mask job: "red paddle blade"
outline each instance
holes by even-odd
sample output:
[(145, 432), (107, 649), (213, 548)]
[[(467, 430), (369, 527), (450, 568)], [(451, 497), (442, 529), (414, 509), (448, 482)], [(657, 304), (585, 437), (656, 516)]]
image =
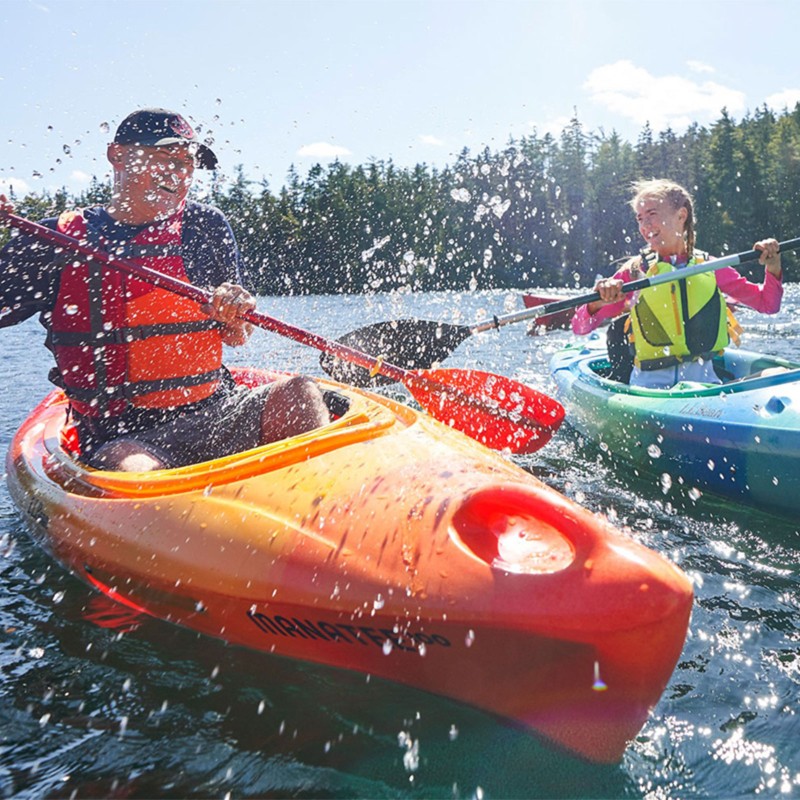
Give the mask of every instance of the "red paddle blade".
[(519, 382), (497, 375), (475, 370), (440, 369), (410, 371), (402, 383), (427, 412), (437, 419), (495, 450), (507, 450), (515, 454), (533, 453), (546, 444), (558, 428), (564, 417), (564, 408), (555, 400)]

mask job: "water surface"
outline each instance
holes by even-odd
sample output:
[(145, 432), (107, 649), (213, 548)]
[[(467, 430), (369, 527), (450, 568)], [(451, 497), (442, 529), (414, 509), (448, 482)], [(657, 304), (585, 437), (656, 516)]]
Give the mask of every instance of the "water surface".
[[(357, 797), (361, 798), (546, 797), (718, 798), (800, 796), (800, 723), (797, 708), (800, 668), (798, 561), (800, 530), (796, 521), (706, 495), (693, 499), (675, 475), (668, 489), (660, 478), (609, 466), (602, 452), (564, 427), (542, 451), (519, 462), (544, 481), (612, 520), (638, 540), (678, 563), (693, 579), (696, 596), (689, 638), (668, 688), (642, 732), (617, 767), (596, 767), (556, 754), (527, 735), (458, 704), (375, 679), (244, 651), (152, 619), (129, 619), (59, 567), (30, 541), (2, 481), (0, 496), (0, 797)], [(261, 299), (261, 310), (333, 338), (365, 323), (409, 316), (467, 323), (522, 307), (514, 293), (488, 293)], [(566, 331), (531, 338), (523, 324), (469, 338), (446, 363), (450, 366), (474, 366), (523, 380), (548, 393), (554, 392), (546, 369), (550, 355), (571, 338)], [(0, 368), (0, 445), (4, 452), (16, 428), (47, 388), (48, 359), (41, 327), (32, 321), (1, 332), (4, 356)], [(772, 318), (743, 311), (747, 347), (799, 359), (800, 291), (790, 285), (783, 312)], [(247, 346), (227, 361), (320, 374), (316, 351), (258, 330)]]

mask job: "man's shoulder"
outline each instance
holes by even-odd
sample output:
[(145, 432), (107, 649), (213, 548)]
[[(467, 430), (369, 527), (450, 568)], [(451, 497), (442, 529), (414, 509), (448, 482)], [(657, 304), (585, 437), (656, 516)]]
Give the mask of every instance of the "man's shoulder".
[(184, 219), (189, 224), (205, 224), (228, 225), (227, 219), (222, 211), (214, 206), (196, 201), (187, 201), (184, 212)]

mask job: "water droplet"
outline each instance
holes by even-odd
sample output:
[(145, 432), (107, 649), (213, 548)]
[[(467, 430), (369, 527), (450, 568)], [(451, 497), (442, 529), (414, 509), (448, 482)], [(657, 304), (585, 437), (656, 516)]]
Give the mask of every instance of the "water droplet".
[(657, 458), (661, 456), (662, 452), (659, 446), (655, 444), (650, 444), (647, 449), (648, 455), (652, 458)]
[(373, 602), (374, 609), (379, 610), (383, 608), (385, 604), (385, 600), (382, 595), (378, 594)]
[(384, 655), (389, 655), (393, 649), (393, 645), (390, 639), (384, 641), (382, 648)]
[(110, 127), (109, 123), (104, 121), (100, 124), (99, 128), (102, 133), (109, 133), (110, 131)]
[(63, 591), (57, 591), (53, 596), (53, 602), (57, 604), (61, 603), (63, 600), (65, 596), (65, 592)]
[(75, 315), (79, 313), (79, 307), (75, 304), (69, 304), (65, 306), (65, 313), (69, 316)]
[(454, 742), (458, 737), (459, 731), (455, 725), (451, 725), (449, 732), (449, 739)]
[(64, 144), (62, 149), (64, 153), (68, 155), (71, 154), (71, 148), (68, 144)]
[(474, 630), (470, 629), (467, 633), (465, 637), (465, 646), (471, 647), (475, 640), (475, 634)]
[(671, 476), (667, 473), (662, 473), (660, 480), (662, 491), (665, 493), (671, 488), (672, 484), (672, 480)]

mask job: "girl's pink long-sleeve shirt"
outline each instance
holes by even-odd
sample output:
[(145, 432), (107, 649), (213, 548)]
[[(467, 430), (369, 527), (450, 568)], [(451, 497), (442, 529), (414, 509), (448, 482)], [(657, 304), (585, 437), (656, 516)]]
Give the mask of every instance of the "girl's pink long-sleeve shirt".
[[(718, 287), (723, 294), (762, 313), (776, 313), (780, 308), (783, 292), (782, 277), (777, 277), (765, 270), (765, 278), (763, 284), (756, 284), (747, 280), (734, 267), (723, 267), (715, 272)], [(629, 295), (624, 300), (601, 307), (594, 315), (588, 312), (588, 304), (578, 307), (572, 320), (572, 329), (576, 334), (585, 335), (598, 327), (604, 322), (629, 310)], [(633, 277), (628, 267), (615, 272), (613, 278), (628, 282), (641, 277), (641, 272)]]

